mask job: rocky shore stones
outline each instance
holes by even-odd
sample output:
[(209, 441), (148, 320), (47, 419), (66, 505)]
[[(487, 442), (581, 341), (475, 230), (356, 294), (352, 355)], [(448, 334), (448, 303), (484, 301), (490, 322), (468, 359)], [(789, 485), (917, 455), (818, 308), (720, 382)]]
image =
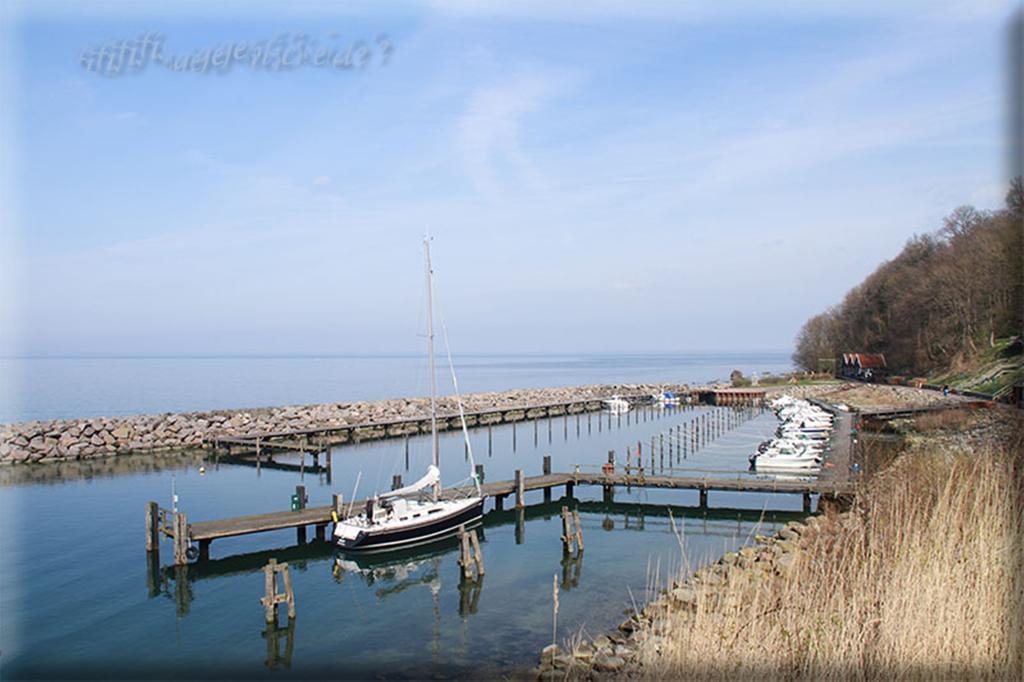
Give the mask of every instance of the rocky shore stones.
[[(207, 438), (222, 436), (253, 437), (266, 432), (351, 426), (408, 419), (428, 419), (430, 401), (425, 398), (399, 398), (371, 402), (339, 403), (236, 410), (39, 421), (0, 425), (0, 464), (102, 457), (133, 452), (156, 452), (201, 446)], [(543, 389), (528, 389), (470, 394), (463, 397), (464, 408), (470, 413), (496, 409), (505, 410), (520, 408), (513, 416), (523, 419), (531, 406), (578, 401), (598, 401), (616, 393), (644, 395), (666, 389), (663, 384), (612, 384)], [(439, 398), (438, 409), (443, 414), (457, 414), (457, 403), (453, 396)], [(493, 413), (479, 423), (498, 423), (502, 421), (501, 413)], [(668, 390), (685, 391), (686, 386), (670, 386)], [(384, 429), (375, 429), (373, 434), (384, 435)]]
[(597, 635), (591, 642), (584, 642), (577, 647), (578, 651), (596, 652), (592, 655), (577, 656), (571, 672), (548, 663), (550, 646), (541, 654), (542, 666), (535, 671), (540, 679), (551, 679), (556, 672), (564, 679), (597, 679), (641, 676), (642, 671), (637, 660), (636, 651), (643, 646), (645, 652), (659, 652), (668, 644), (672, 635), (666, 615), (669, 611), (677, 617), (694, 611), (698, 608), (724, 610), (741, 606), (728, 591), (728, 587), (744, 583), (769, 585), (786, 577), (799, 559), (801, 545), (807, 544), (808, 530), (822, 526), (821, 517), (810, 517), (803, 523), (794, 521), (788, 523), (773, 536), (756, 536), (757, 544), (726, 553), (718, 562), (698, 569), (686, 582), (672, 585), (660, 599), (650, 602), (646, 607), (619, 626), (618, 633)]

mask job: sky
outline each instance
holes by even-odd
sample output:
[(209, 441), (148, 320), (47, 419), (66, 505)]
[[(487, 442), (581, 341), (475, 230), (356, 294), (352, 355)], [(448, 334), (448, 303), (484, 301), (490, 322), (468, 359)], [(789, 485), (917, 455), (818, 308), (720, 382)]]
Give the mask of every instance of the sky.
[[(0, 352), (9, 355), (128, 355), (416, 352), (425, 327), (422, 236), (431, 234), (440, 308), (456, 352), (556, 352), (789, 350), (803, 321), (833, 304), (916, 233), (933, 231), (958, 204), (997, 208), (1005, 193), (1006, 25), (1015, 2), (797, 3), (517, 2), (502, 6), (466, 1), (272, 5), (260, 3), (3, 3), (2, 234), (0, 245)], [(99, 56), (146, 37), (160, 46), (159, 57), (120, 66)], [(283, 48), (306, 45), (305, 64), (283, 64)]]

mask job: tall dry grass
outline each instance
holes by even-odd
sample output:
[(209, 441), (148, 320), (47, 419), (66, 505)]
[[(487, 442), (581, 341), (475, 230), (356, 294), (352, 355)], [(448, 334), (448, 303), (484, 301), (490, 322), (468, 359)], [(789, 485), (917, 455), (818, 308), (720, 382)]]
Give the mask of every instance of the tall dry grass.
[(671, 608), (663, 621), (650, 625), (652, 634), (639, 653), (645, 675), (653, 679), (736, 678), (756, 677), (822, 679), (971, 678), (1024, 679), (1021, 645), (1024, 605), (1024, 567), (1020, 545), (1024, 532), (1024, 463), (1019, 432), (1013, 441), (971, 452), (934, 449), (907, 452), (874, 478), (852, 512), (832, 517), (822, 532), (805, 534), (796, 563), (786, 578), (747, 579), (756, 572), (746, 571), (717, 594), (701, 594), (695, 611)]

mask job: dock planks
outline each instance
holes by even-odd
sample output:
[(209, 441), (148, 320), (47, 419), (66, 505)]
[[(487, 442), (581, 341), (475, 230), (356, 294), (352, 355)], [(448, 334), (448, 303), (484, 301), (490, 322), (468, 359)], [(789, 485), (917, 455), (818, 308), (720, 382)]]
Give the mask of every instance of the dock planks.
[[(703, 476), (627, 475), (623, 473), (560, 473), (523, 477), (524, 491), (544, 490), (569, 484), (582, 485), (743, 492), (840, 495), (853, 492), (851, 483), (836, 480), (828, 481), (787, 481)], [(332, 508), (327, 506), (305, 508), (299, 511), (280, 511), (221, 520), (193, 522), (190, 526), (190, 535), (193, 541), (210, 541), (221, 538), (332, 523)], [(482, 489), (483, 496), (496, 498), (514, 495), (516, 491), (516, 480), (507, 480), (483, 484)], [(357, 500), (351, 506), (353, 513), (360, 513), (365, 507), (365, 500)], [(450, 497), (459, 494), (458, 490), (446, 489), (441, 496)]]

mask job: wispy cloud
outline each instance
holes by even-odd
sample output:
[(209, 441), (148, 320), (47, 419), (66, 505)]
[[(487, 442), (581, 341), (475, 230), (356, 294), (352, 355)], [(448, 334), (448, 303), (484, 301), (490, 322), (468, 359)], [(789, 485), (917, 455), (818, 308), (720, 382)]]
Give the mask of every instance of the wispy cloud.
[(532, 69), (517, 74), (498, 84), (477, 88), (470, 96), (457, 125), (458, 147), (466, 174), (477, 191), (491, 198), (501, 196), (506, 182), (525, 182), (528, 186), (536, 188), (542, 185), (541, 177), (522, 144), (523, 129), (531, 115), (538, 114), (552, 99), (567, 92), (578, 79), (567, 73)]

